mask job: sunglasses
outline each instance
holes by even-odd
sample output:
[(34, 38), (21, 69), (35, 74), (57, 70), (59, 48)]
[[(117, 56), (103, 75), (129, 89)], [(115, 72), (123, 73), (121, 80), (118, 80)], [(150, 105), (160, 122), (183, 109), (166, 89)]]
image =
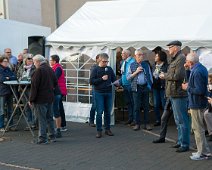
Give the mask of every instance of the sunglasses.
[(12, 53), (10, 52), (4, 52), (7, 53)]

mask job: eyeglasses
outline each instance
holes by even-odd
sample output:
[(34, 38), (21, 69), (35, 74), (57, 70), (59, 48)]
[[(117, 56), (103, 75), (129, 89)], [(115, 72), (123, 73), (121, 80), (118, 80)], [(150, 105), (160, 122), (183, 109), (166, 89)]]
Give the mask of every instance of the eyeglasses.
[(8, 61), (6, 60), (4, 60), (2, 61), (6, 63), (7, 62), (8, 64)]
[(10, 52), (4, 52), (7, 53), (12, 53)]
[(168, 47), (170, 49), (175, 46), (173, 45)]
[(101, 61), (104, 63), (108, 63), (110, 61)]
[(143, 56), (145, 54), (140, 53), (136, 54), (139, 56)]

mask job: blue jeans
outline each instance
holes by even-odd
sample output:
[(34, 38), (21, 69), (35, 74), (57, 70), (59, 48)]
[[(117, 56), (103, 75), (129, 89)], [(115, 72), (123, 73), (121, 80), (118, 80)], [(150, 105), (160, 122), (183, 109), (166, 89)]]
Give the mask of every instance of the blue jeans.
[(94, 89), (92, 86), (92, 106), (90, 112), (90, 113), (89, 123), (94, 123), (96, 109), (96, 105), (95, 96)]
[(176, 98), (170, 97), (170, 99), (172, 106), (174, 117), (178, 132), (178, 139), (177, 143), (181, 145), (181, 147), (188, 148), (190, 144), (190, 135), (189, 120), (189, 116), (187, 110), (188, 109), (187, 104), (188, 98), (186, 97)]
[(164, 109), (165, 103), (166, 102), (165, 97), (165, 90), (163, 89), (153, 89), (154, 105), (154, 109), (156, 120), (156, 122), (161, 122), (160, 106), (161, 103), (163, 109)]
[[(7, 120), (9, 121), (10, 118), (12, 114), (13, 108), (13, 97), (10, 93), (9, 95), (1, 96), (0, 97), (0, 128), (4, 128), (4, 114), (5, 104), (6, 104)], [(12, 118), (9, 125), (12, 125), (13, 123), (13, 118)]]
[(131, 89), (131, 85), (127, 86), (123, 86), (124, 90), (124, 100), (128, 107), (128, 120), (131, 121), (135, 121), (135, 117), (133, 109), (134, 104), (133, 101), (133, 95)]
[(105, 130), (110, 130), (110, 126), (111, 114), (110, 116), (112, 109), (112, 93), (103, 93), (95, 92), (95, 96), (97, 111), (96, 119), (96, 123), (97, 131), (102, 131), (102, 115), (104, 111), (104, 122)]
[(46, 103), (44, 104), (34, 104), (34, 110), (36, 115), (38, 119), (39, 129), (39, 139), (42, 140), (47, 140), (47, 134), (46, 130), (48, 126), (48, 130), (49, 136), (54, 136), (54, 128), (53, 111), (53, 104), (51, 103)]
[(146, 85), (144, 86), (137, 86), (137, 91), (135, 92), (133, 92), (134, 108), (134, 110), (136, 118), (136, 124), (139, 125), (141, 124), (141, 108), (143, 108), (144, 112), (144, 126), (146, 126), (149, 122), (149, 91)]
[(59, 103), (61, 99), (61, 95), (56, 95), (54, 96), (53, 109), (53, 114), (55, 118), (61, 117), (60, 116), (60, 110)]

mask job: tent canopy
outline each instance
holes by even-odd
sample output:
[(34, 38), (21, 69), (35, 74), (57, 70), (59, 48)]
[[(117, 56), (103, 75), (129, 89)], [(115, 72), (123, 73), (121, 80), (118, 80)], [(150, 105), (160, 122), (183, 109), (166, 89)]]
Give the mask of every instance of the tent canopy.
[(65, 48), (74, 47), (81, 47), (85, 46), (89, 47), (96, 46), (104, 48), (106, 46), (112, 49), (119, 46), (125, 48), (131, 47), (138, 48), (144, 46), (151, 49), (159, 45), (165, 47), (168, 42), (174, 40), (179, 40), (183, 42), (183, 46), (188, 46), (194, 49), (203, 46), (212, 49), (212, 12), (211, 8), (212, 4), (212, 0), (159, 0), (131, 0), (129, 1), (111, 1), (89, 2), (86, 3), (72, 16), (54, 32), (47, 38), (47, 45), (62, 46)]

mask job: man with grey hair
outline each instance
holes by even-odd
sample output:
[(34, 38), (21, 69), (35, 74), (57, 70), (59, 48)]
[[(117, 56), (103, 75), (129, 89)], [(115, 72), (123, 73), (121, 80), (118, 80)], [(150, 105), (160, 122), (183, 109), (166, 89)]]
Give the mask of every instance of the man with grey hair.
[(121, 75), (120, 83), (122, 86), (124, 90), (124, 100), (128, 107), (128, 121), (126, 122), (127, 126), (128, 124), (132, 125), (130, 126), (135, 125), (135, 117), (133, 109), (134, 104), (133, 103), (133, 98), (131, 86), (131, 82), (128, 80), (127, 79), (127, 75), (129, 68), (131, 64), (131, 63), (135, 62), (135, 60), (132, 56), (131, 58), (131, 53), (128, 49), (124, 49), (121, 54), (123, 62), (122, 61), (121, 67), (121, 71), (122, 77)]
[(45, 59), (42, 55), (37, 55), (33, 57), (33, 61), (36, 68), (36, 69), (32, 76), (31, 81), (31, 88), (29, 102), (30, 106), (34, 106), (34, 111), (38, 119), (39, 127), (39, 137), (37, 143), (38, 144), (44, 144), (48, 143), (46, 128), (48, 127), (50, 141), (54, 142), (55, 140), (54, 126), (53, 115), (53, 106), (54, 94), (54, 90), (57, 85), (57, 79), (52, 69), (47, 63)]
[(18, 61), (16, 57), (12, 55), (12, 50), (9, 48), (5, 48), (4, 51), (4, 55), (8, 58), (11, 70), (14, 71), (15, 71), (15, 67), (16, 67)]
[(148, 64), (146, 63), (148, 62), (143, 61), (144, 55), (144, 54), (143, 50), (139, 49), (135, 51), (135, 60), (137, 60), (130, 65), (127, 77), (128, 80), (131, 81), (131, 86), (133, 94), (134, 108), (136, 123), (135, 128), (134, 126), (133, 130), (136, 131), (140, 130), (141, 121), (141, 117), (140, 108), (142, 107), (144, 111), (144, 129), (148, 130), (152, 130), (152, 129), (149, 124), (149, 91), (151, 90), (152, 84), (152, 75)]
[(191, 71), (188, 83), (183, 83), (182, 85), (182, 89), (187, 90), (188, 94), (189, 102), (189, 107), (191, 112), (192, 124), (192, 128), (194, 132), (195, 139), (197, 147), (197, 152), (191, 154), (193, 155), (189, 157), (193, 160), (199, 160), (208, 159), (209, 156), (211, 156), (210, 150), (206, 140), (204, 126), (203, 120), (204, 118), (204, 111), (206, 110), (207, 104), (207, 98), (204, 96), (207, 96), (208, 74), (207, 69), (200, 63), (199, 62), (199, 58), (196, 53), (191, 53), (187, 55), (186, 60), (186, 64), (184, 65), (187, 65)]

